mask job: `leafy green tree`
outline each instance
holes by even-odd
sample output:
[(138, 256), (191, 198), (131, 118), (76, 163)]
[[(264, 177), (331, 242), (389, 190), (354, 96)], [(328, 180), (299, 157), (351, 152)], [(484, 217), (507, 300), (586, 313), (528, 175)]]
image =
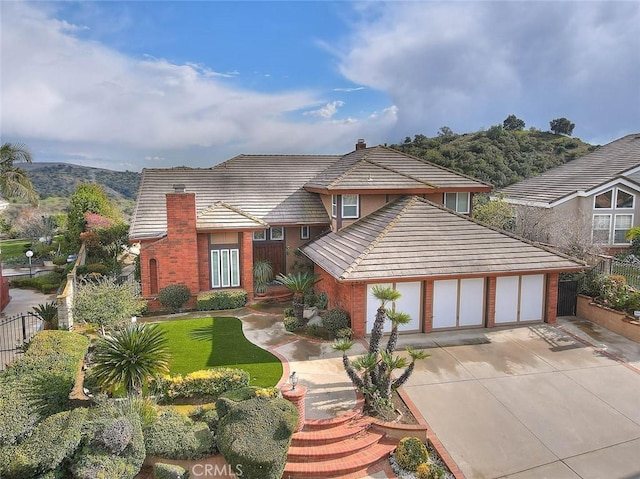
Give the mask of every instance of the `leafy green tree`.
[(117, 222), (121, 222), (121, 214), (109, 199), (100, 185), (93, 183), (81, 183), (76, 189), (70, 199), (70, 208), (68, 213), (67, 230), (67, 238), (70, 244), (78, 245), (80, 241), (80, 234), (84, 232), (86, 224), (85, 217), (86, 213), (94, 213), (113, 220)]
[(94, 376), (103, 389), (112, 390), (124, 386), (129, 395), (139, 395), (144, 385), (155, 376), (168, 372), (170, 355), (167, 345), (168, 341), (163, 330), (159, 329), (156, 325), (149, 325), (141, 323), (135, 323), (128, 326), (124, 329), (116, 332), (111, 336), (103, 337), (98, 340), (93, 359), (94, 364), (93, 369)]
[(79, 284), (74, 299), (73, 310), (74, 320), (84, 322), (100, 328), (102, 335), (108, 330), (117, 329), (127, 323), (132, 316), (139, 314), (144, 305), (144, 301), (140, 299), (137, 284), (132, 282), (125, 282), (119, 285), (113, 277), (104, 277), (94, 281), (85, 280)]
[(7, 198), (16, 197), (27, 200), (34, 206), (38, 204), (38, 196), (26, 172), (15, 166), (15, 163), (25, 162), (31, 164), (33, 160), (32, 155), (26, 145), (6, 142), (0, 146), (0, 194)]
[[(353, 360), (346, 355), (354, 344), (353, 340), (343, 339), (334, 342), (333, 348), (343, 353), (343, 365), (348, 376), (352, 382), (364, 396), (366, 412), (385, 415), (394, 409), (391, 399), (392, 393), (409, 379), (414, 369), (416, 360), (424, 359), (429, 356), (423, 351), (416, 351), (408, 346), (407, 351), (411, 360), (401, 356), (394, 356), (398, 337), (398, 327), (403, 324), (407, 324), (411, 319), (408, 314), (388, 309), (387, 305), (391, 302), (396, 301), (400, 298), (400, 293), (392, 288), (377, 285), (372, 288), (372, 293), (380, 302), (373, 325), (367, 353)], [(380, 346), (386, 318), (392, 322), (392, 328), (386, 346), (382, 351)], [(394, 378), (393, 374), (395, 370), (405, 368), (400, 377)]]
[(515, 212), (513, 206), (504, 200), (504, 195), (498, 195), (496, 199), (492, 200), (483, 195), (475, 195), (473, 201), (473, 218), (481, 222), (503, 230), (512, 231), (514, 228), (514, 220)]
[(508, 131), (521, 131), (525, 129), (525, 122), (517, 117), (513, 114), (510, 114), (503, 122), (503, 128)]
[(554, 134), (561, 135), (571, 136), (576, 125), (566, 118), (562, 117), (563, 118), (558, 118), (550, 121), (550, 129)]
[(302, 323), (304, 322), (303, 313), (304, 315), (304, 299), (305, 293), (311, 290), (315, 284), (321, 280), (315, 274), (304, 272), (300, 272), (295, 274), (289, 274), (285, 275), (281, 273), (276, 276), (275, 281), (284, 286), (293, 293), (293, 306), (296, 318)]

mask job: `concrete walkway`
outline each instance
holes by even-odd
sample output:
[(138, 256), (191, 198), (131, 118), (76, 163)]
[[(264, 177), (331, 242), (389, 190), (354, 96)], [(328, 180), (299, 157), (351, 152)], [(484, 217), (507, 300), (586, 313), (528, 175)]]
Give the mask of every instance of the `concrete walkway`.
[(427, 348), (431, 356), (419, 365), (405, 387), (409, 396), (467, 478), (507, 478), (511, 479), (556, 478), (561, 479), (640, 478), (640, 346), (583, 320), (561, 317), (557, 327), (541, 324), (509, 329), (464, 331), (403, 336), (399, 344)]
[(11, 299), (8, 305), (0, 314), (1, 318), (10, 317), (23, 313), (27, 313), (32, 310), (33, 306), (55, 300), (57, 295), (55, 294), (44, 294), (38, 291), (28, 289), (10, 288), (9, 293)]

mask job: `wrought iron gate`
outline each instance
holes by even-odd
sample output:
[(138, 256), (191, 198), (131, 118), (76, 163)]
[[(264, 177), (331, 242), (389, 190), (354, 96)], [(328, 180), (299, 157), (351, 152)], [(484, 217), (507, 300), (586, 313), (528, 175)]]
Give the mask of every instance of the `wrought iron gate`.
[(25, 343), (29, 342), (38, 331), (42, 328), (43, 324), (41, 320), (32, 313), (25, 313), (10, 317), (0, 319), (0, 370), (3, 370), (22, 353)]
[(557, 313), (558, 316), (571, 316), (575, 315), (576, 311), (578, 288), (578, 281), (572, 280), (560, 281), (558, 284), (558, 290)]

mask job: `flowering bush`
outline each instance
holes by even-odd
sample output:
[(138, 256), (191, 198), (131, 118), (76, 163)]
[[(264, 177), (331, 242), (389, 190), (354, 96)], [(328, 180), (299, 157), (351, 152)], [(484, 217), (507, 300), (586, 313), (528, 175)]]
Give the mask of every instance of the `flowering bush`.
[(612, 309), (623, 311), (627, 309), (631, 299), (633, 292), (627, 283), (625, 277), (620, 275), (604, 275), (597, 278), (597, 290), (599, 294), (595, 298), (596, 302)]
[(243, 387), (248, 386), (249, 382), (249, 373), (243, 370), (227, 368), (216, 368), (210, 369), (195, 371), (186, 375), (164, 376), (155, 379), (153, 387), (157, 393), (167, 399), (177, 399), (206, 396), (216, 399), (224, 392)]

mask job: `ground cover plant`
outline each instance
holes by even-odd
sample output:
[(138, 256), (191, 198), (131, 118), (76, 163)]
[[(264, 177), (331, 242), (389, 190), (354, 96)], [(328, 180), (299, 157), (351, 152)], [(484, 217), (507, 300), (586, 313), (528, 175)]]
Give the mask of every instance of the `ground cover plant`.
[(217, 367), (224, 367), (242, 369), (250, 373), (250, 385), (265, 387), (275, 386), (282, 375), (282, 366), (277, 357), (248, 341), (242, 331), (242, 325), (240, 319), (229, 317), (208, 318), (186, 319), (158, 323), (159, 328), (166, 332), (171, 359), (169, 363), (170, 374), (187, 374), (194, 371)]

